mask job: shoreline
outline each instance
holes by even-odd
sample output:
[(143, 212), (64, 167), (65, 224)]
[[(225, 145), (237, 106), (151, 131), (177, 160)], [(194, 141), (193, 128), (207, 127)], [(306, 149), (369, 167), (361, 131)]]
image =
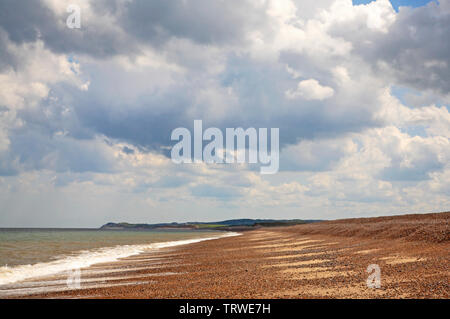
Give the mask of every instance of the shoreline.
[[(75, 269), (87, 269), (91, 266), (102, 263), (113, 263), (124, 258), (136, 256), (146, 251), (155, 251), (169, 247), (181, 246), (204, 241), (241, 235), (239, 233), (231, 232), (221, 233), (217, 232), (211, 233), (211, 237), (194, 237), (190, 238), (157, 242), (136, 244), (128, 244), (109, 246), (77, 251), (53, 260), (44, 261), (33, 264), (20, 264), (8, 267), (0, 267), (4, 272), (0, 278), (0, 299), (7, 294), (8, 289), (14, 290), (14, 285), (29, 281), (38, 283), (41, 279), (45, 282), (46, 278), (61, 277), (64, 272), (69, 272)], [(208, 232), (201, 232), (204, 234)]]
[[(66, 289), (62, 291), (41, 292), (31, 295), (14, 297), (33, 298), (241, 298), (449, 298), (450, 286), (450, 274), (448, 270), (450, 245), (448, 239), (450, 212), (431, 216), (375, 219), (345, 223), (340, 221), (295, 226), (262, 228), (242, 233), (238, 236), (203, 241), (181, 246), (167, 247), (124, 258), (114, 262), (93, 265), (81, 270), (81, 289)], [(367, 287), (368, 265), (378, 264), (381, 271), (381, 287), (377, 289)], [(51, 278), (61, 284), (66, 278)], [(341, 227), (348, 229), (347, 233), (342, 233)], [(388, 231), (379, 232), (380, 227)], [(375, 230), (377, 235), (370, 235)]]

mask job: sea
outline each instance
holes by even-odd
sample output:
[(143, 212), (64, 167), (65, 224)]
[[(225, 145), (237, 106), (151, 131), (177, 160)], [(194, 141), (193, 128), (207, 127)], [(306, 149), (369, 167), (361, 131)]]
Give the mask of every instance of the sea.
[(148, 231), (132, 230), (62, 229), (10, 229), (0, 228), (0, 286), (7, 285), (26, 280), (49, 276), (67, 271), (88, 267), (94, 264), (115, 261), (119, 259), (151, 250), (214, 239), (230, 235), (231, 234), (217, 231), (187, 230), (154, 230)]

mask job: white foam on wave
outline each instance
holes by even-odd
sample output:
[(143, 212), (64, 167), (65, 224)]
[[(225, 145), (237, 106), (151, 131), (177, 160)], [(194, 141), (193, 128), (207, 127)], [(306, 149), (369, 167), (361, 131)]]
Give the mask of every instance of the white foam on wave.
[(189, 244), (209, 240), (240, 235), (239, 233), (230, 232), (221, 235), (203, 238), (198, 238), (174, 241), (135, 245), (123, 245), (83, 251), (74, 256), (67, 256), (54, 261), (29, 265), (22, 265), (11, 267), (0, 267), (0, 286), (26, 280), (58, 274), (77, 269), (88, 267), (94, 264), (115, 261), (119, 259), (139, 254), (148, 250), (155, 250), (167, 247), (171, 247)]

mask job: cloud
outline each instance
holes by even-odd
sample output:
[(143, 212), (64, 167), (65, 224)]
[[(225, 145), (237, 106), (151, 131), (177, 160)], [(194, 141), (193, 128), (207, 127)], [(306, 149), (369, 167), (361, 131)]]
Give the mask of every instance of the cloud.
[(450, 36), (448, 27), (450, 20), (450, 5), (448, 0), (443, 0), (438, 3), (432, 2), (421, 8), (401, 8), (394, 21), (389, 27), (389, 32), (373, 36), (369, 39), (362, 31), (350, 32), (348, 27), (340, 31), (335, 31), (336, 35), (346, 33), (346, 39), (352, 42), (356, 53), (362, 57), (379, 72), (391, 76), (400, 83), (419, 90), (429, 89), (447, 96), (450, 92), (449, 66), (450, 62), (450, 49), (448, 41), (441, 41)]
[[(82, 210), (86, 226), (96, 206), (95, 224), (113, 219), (148, 221), (241, 217), (292, 217), (327, 218), (441, 209), (448, 206), (450, 116), (448, 106), (450, 93), (448, 33), (450, 1), (446, 0), (416, 8), (401, 8), (397, 14), (387, 0), (374, 1), (366, 5), (353, 6), (351, 0), (285, 1), (193, 1), (80, 1), (82, 29), (77, 30), (66, 28), (68, 1), (42, 0), (29, 2), (3, 1), (0, 6), (0, 201), (8, 214), (0, 217), (1, 225), (23, 225), (31, 208), (42, 212), (42, 221), (58, 220), (55, 225), (73, 226), (70, 215)], [(202, 119), (205, 127), (276, 127), (280, 128), (281, 166), (278, 175), (261, 177), (251, 166), (174, 165), (168, 156), (171, 145), (170, 134), (175, 127), (192, 128), (194, 119)], [(72, 207), (65, 217), (57, 214), (66, 206)], [(35, 226), (40, 218), (29, 215)]]
[(290, 170), (315, 171), (331, 170), (343, 157), (348, 156), (358, 151), (358, 144), (347, 137), (340, 138), (321, 139), (309, 140), (302, 140), (296, 145), (290, 145), (284, 149), (281, 155), (281, 160), (282, 169)]
[(237, 190), (231, 187), (220, 187), (209, 185), (203, 185), (199, 186), (195, 186), (191, 188), (191, 191), (194, 196), (199, 197), (210, 197), (223, 200), (241, 196), (240, 192)]
[(295, 99), (300, 97), (309, 100), (322, 100), (330, 98), (334, 95), (334, 90), (330, 87), (320, 85), (318, 81), (314, 79), (304, 80), (299, 82), (296, 90), (289, 90), (285, 92), (287, 99)]
[(135, 0), (126, 4), (119, 20), (128, 34), (131, 34), (144, 41), (157, 45), (165, 43), (170, 38), (185, 38), (201, 44), (215, 44), (220, 45), (232, 43), (238, 43), (244, 40), (246, 33), (253, 29), (263, 26), (265, 11), (264, 3), (259, 4), (255, 1), (239, 1), (239, 3), (232, 3), (225, 1), (213, 1), (203, 0), (194, 2), (190, 1), (180, 2), (173, 0), (154, 2), (142, 0)]

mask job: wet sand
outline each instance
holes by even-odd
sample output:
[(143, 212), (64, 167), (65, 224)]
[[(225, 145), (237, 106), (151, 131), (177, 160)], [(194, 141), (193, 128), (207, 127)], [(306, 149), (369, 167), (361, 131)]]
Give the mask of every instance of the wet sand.
[[(449, 298), (450, 288), (450, 256), (449, 227), (450, 213), (430, 215), (426, 220), (422, 217), (394, 218), (389, 221), (378, 219), (343, 223), (339, 221), (289, 227), (267, 228), (244, 232), (240, 236), (224, 238), (175, 247), (165, 248), (125, 258), (113, 263), (94, 265), (81, 271), (80, 289), (67, 288), (65, 276), (47, 278), (47, 283), (31, 281), (21, 283), (24, 294), (19, 291), (9, 292), (9, 297), (18, 298), (213, 298)], [(367, 287), (367, 266), (377, 264), (381, 271), (381, 285), (379, 289)], [(390, 231), (380, 237), (380, 231), (373, 235), (367, 235), (380, 226)], [(352, 229), (349, 233), (339, 233), (340, 227)]]

